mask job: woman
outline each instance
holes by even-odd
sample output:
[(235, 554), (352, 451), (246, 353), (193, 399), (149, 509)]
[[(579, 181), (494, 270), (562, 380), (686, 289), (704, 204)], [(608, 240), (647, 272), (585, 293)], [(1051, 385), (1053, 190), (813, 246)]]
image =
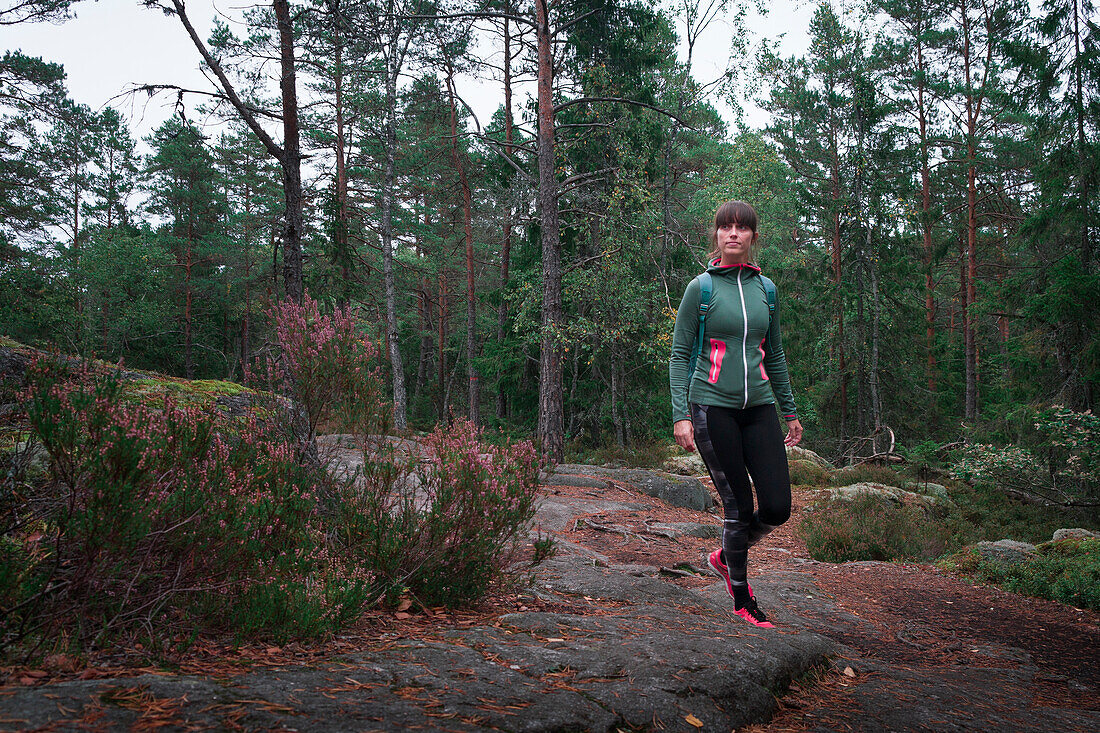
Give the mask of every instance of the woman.
[[(723, 203), (716, 212), (711, 233), (710, 278), (711, 295), (705, 317), (703, 338), (692, 374), (688, 366), (699, 334), (701, 275), (688, 285), (677, 313), (669, 369), (676, 443), (689, 452), (698, 447), (724, 505), (722, 547), (709, 555), (709, 564), (725, 582), (738, 616), (759, 627), (773, 628), (756, 602), (747, 579), (747, 549), (789, 518), (791, 501), (788, 468), (784, 444), (792, 446), (801, 441), (802, 427), (797, 417), (782, 345), (774, 287), (750, 260), (759, 233), (756, 211), (743, 201)], [(784, 439), (776, 415), (776, 399), (789, 429)], [(755, 513), (750, 473), (755, 487), (758, 509)]]

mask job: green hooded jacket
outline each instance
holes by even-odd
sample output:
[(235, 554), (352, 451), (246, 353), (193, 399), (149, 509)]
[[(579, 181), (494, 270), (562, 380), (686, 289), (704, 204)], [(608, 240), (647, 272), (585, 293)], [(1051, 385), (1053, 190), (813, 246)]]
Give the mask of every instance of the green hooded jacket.
[(707, 270), (712, 276), (712, 293), (706, 318), (703, 345), (693, 374), (688, 375), (689, 363), (698, 332), (698, 314), (700, 291), (698, 279), (693, 279), (687, 287), (676, 315), (669, 369), (673, 422), (689, 418), (688, 402), (741, 409), (778, 402), (781, 412), (788, 421), (797, 418), (781, 336), (778, 303), (773, 314), (769, 314), (767, 298), (758, 267), (748, 264), (720, 267), (715, 259)]

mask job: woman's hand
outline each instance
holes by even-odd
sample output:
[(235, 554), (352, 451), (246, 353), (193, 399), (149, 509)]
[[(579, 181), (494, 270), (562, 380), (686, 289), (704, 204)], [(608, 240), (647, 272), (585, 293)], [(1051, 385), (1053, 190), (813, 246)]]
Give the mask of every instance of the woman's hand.
[(693, 425), (690, 419), (682, 419), (674, 423), (674, 437), (677, 444), (688, 452), (695, 452), (694, 433)]
[(803, 434), (803, 427), (798, 419), (796, 419), (787, 421), (788, 431), (784, 440), (785, 446), (795, 446), (800, 442)]

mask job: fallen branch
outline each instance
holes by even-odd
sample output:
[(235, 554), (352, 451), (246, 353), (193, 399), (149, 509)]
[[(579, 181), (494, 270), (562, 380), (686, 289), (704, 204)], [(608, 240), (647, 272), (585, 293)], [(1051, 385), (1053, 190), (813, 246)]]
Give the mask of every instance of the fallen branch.
[(600, 531), (614, 533), (623, 535), (624, 537), (638, 539), (644, 544), (648, 544), (648, 540), (641, 536), (624, 528), (616, 526), (602, 524), (586, 518), (577, 518), (573, 524), (573, 532), (581, 525)]

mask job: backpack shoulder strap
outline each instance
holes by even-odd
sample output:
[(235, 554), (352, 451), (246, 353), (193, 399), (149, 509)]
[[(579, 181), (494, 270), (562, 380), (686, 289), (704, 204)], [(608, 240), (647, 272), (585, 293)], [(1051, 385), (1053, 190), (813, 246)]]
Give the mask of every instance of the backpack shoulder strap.
[(709, 308), (712, 291), (712, 277), (708, 271), (696, 276), (700, 286), (700, 297), (698, 311), (698, 332), (693, 349), (691, 359), (689, 363), (689, 381), (694, 371), (696, 362), (701, 352), (705, 326), (705, 319)]
[(776, 308), (777, 300), (777, 292), (775, 284), (771, 279), (761, 274), (759, 276), (764, 288), (766, 295), (769, 313), (769, 317), (773, 316)]

